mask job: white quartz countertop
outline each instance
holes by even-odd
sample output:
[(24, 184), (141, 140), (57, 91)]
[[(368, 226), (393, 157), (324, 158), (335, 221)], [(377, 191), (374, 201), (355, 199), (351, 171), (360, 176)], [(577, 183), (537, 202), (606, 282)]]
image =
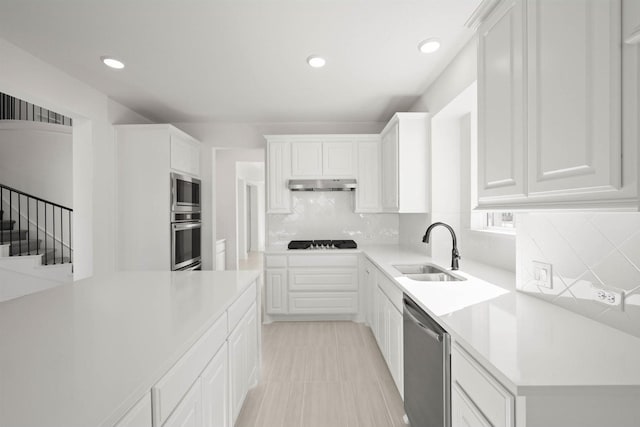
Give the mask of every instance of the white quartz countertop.
[(270, 247), (269, 254), (355, 253), (362, 252), (441, 325), (514, 394), (548, 393), (566, 387), (598, 387), (612, 390), (627, 387), (640, 388), (640, 339), (590, 319), (515, 290), (515, 277), (514, 273), (464, 259), (460, 259), (460, 270), (455, 273), (468, 279), (460, 282), (421, 282), (410, 280), (392, 266), (401, 264), (432, 263), (445, 267), (449, 265), (435, 262), (424, 253), (394, 245), (363, 246), (356, 250), (290, 250)]
[(0, 426), (112, 426), (153, 385), (259, 275), (258, 271), (227, 271), (221, 272), (196, 271), (192, 272), (126, 272), (86, 279), (38, 293), (0, 303)]
[(631, 386), (640, 389), (640, 339), (595, 321), (515, 290), (515, 278), (513, 273), (462, 259), (457, 274), (468, 278), (461, 282), (419, 282), (408, 279), (398, 272), (392, 265), (432, 262), (426, 255), (396, 246), (362, 247), (363, 253), (389, 276), (406, 293), (437, 321), (513, 393), (523, 395), (543, 392), (547, 393), (565, 387), (603, 387), (610, 389)]

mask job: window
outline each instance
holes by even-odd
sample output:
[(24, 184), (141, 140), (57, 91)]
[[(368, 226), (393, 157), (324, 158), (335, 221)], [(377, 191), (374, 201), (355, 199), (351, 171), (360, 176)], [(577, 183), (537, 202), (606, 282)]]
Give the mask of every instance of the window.
[(515, 221), (513, 212), (485, 212), (485, 229), (495, 230), (500, 231), (507, 231), (514, 230), (515, 226)]

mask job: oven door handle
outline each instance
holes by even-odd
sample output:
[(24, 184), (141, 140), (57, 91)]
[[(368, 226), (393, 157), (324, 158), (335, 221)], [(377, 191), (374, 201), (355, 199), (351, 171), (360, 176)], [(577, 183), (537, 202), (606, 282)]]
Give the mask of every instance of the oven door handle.
[(173, 229), (176, 230), (182, 230), (195, 228), (199, 228), (201, 227), (201, 223), (180, 223), (178, 224), (172, 224)]
[(427, 335), (433, 339), (439, 342), (443, 342), (443, 336), (435, 332), (421, 322), (417, 318), (412, 312), (412, 308), (405, 304), (405, 311), (413, 322)]

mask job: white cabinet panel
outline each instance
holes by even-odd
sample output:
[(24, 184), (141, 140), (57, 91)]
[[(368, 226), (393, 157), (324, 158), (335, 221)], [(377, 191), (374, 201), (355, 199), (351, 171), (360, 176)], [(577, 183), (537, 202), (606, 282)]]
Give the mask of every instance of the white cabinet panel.
[(198, 379), (187, 393), (163, 426), (164, 427), (202, 427), (202, 400), (200, 379)]
[(171, 164), (171, 168), (177, 171), (189, 174), (198, 177), (200, 176), (200, 145), (198, 142), (192, 141), (180, 136), (173, 134), (170, 139)]
[(228, 338), (230, 399), (230, 411), (233, 423), (236, 421), (248, 392), (249, 388), (257, 383), (258, 355), (257, 312), (255, 303), (253, 303), (246, 312), (241, 320), (235, 329)]
[(476, 407), (472, 401), (467, 397), (465, 393), (457, 384), (452, 384), (451, 399), (452, 427), (493, 427), (492, 425)]
[(294, 142), (291, 142), (291, 177), (295, 178), (316, 177), (321, 177), (323, 173), (322, 170), (323, 163), (322, 142), (298, 141)]
[(306, 269), (289, 269), (288, 287), (290, 291), (349, 291), (358, 289), (358, 273), (357, 269), (338, 269), (334, 268), (316, 269), (304, 268)]
[(228, 321), (229, 323), (228, 330), (231, 331), (235, 329), (237, 325), (241, 323), (241, 319), (245, 316), (248, 309), (255, 301), (257, 291), (256, 281), (228, 308)]
[(381, 205), (381, 187), (382, 183), (381, 174), (381, 152), (380, 141), (376, 139), (371, 141), (362, 141), (357, 143), (357, 156), (358, 160), (357, 175), (356, 203), (355, 212), (380, 212), (382, 208)]
[(211, 358), (222, 345), (227, 337), (227, 318), (226, 314), (218, 319), (212, 327), (208, 330), (152, 388), (153, 410), (154, 425), (162, 425), (168, 418), (187, 391), (206, 366)]
[(358, 255), (352, 255), (344, 254), (342, 255), (307, 254), (303, 255), (290, 255), (288, 262), (289, 267), (358, 267)]
[(355, 314), (358, 310), (358, 296), (357, 292), (289, 292), (289, 313), (294, 314)]
[(513, 427), (514, 420), (515, 400), (512, 394), (494, 378), (463, 349), (456, 343), (452, 346), (451, 355), (451, 381), (464, 390), (465, 394), (486, 417), (493, 427)]
[(226, 268), (226, 240), (221, 240), (216, 243), (216, 271), (224, 271)]
[(225, 343), (207, 366), (201, 376), (203, 427), (230, 427), (229, 416), (228, 370), (228, 355), (227, 344)]
[(322, 169), (322, 173), (323, 177), (355, 177), (355, 144), (350, 140), (340, 140), (333, 142), (322, 142), (322, 154), (323, 158)]
[(287, 187), (287, 182), (291, 174), (291, 148), (289, 142), (269, 142), (267, 154), (267, 213), (290, 213), (291, 207), (290, 192)]
[(524, 114), (524, 64), (523, 54), (525, 13), (522, 0), (509, 0), (499, 7), (488, 20), (479, 28), (478, 85), (478, 195), (480, 204), (487, 199), (506, 196), (524, 196), (526, 189), (524, 170), (525, 119)]
[(246, 331), (243, 325), (239, 325), (228, 338), (229, 366), (229, 380), (230, 388), (229, 392), (230, 400), (230, 411), (232, 419), (232, 424), (234, 424), (238, 416), (247, 393), (246, 379), (247, 375), (246, 370), (248, 353), (247, 352), (247, 346)]
[(366, 317), (366, 322), (371, 328), (375, 336), (376, 332), (375, 301), (375, 292), (377, 288), (376, 279), (377, 269), (369, 260), (365, 259), (363, 263), (363, 279), (364, 283), (362, 291), (365, 293)]
[(620, 2), (616, 0), (568, 0), (552, 2), (537, 0), (527, 2), (528, 60), (528, 90), (529, 194), (563, 191), (618, 189), (621, 183), (621, 19)]
[(280, 314), (287, 313), (287, 269), (279, 269), (275, 270), (266, 270), (266, 305), (265, 309), (268, 314)]
[(383, 133), (381, 142), (382, 158), (381, 166), (382, 170), (382, 180), (381, 195), (382, 207), (384, 211), (397, 211), (399, 207), (398, 168), (398, 138), (399, 126), (397, 122)]
[(388, 315), (388, 330), (389, 334), (388, 341), (388, 366), (398, 390), (403, 398), (404, 387), (403, 384), (404, 381), (403, 370), (403, 317), (402, 312), (399, 312), (389, 300), (386, 308)]
[(116, 427), (152, 427), (152, 418), (151, 397), (150, 393), (146, 393), (144, 397), (137, 402), (115, 426)]

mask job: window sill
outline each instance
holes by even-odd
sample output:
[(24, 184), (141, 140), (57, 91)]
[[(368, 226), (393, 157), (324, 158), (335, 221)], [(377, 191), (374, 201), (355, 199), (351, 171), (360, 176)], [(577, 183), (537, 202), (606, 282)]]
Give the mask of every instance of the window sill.
[(509, 238), (515, 238), (516, 234), (514, 229), (514, 231), (507, 231), (492, 229), (475, 229), (471, 228), (467, 230), (475, 233), (487, 234), (488, 235), (503, 236)]

